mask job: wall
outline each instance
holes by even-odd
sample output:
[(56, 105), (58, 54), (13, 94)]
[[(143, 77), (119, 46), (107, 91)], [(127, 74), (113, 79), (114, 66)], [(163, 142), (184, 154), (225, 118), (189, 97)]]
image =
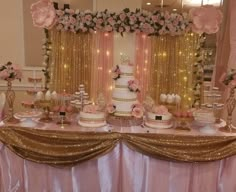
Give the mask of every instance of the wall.
[[(42, 62), (42, 53), (41, 49), (43, 34), (43, 30), (33, 27), (30, 11), (30, 5), (38, 0), (9, 0), (1, 2), (0, 11), (0, 22), (2, 25), (0, 33), (0, 64), (6, 63), (8, 61), (12, 61), (12, 62), (20, 65), (23, 71), (24, 78), (23, 78), (22, 82), (14, 81), (13, 84), (13, 88), (16, 92), (15, 111), (26, 110), (21, 107), (21, 101), (26, 100), (32, 100), (34, 97), (27, 95), (26, 90), (33, 88), (32, 84), (28, 83), (27, 78), (33, 76), (33, 71), (36, 71), (36, 77), (43, 77), (41, 64)], [(71, 8), (79, 8), (80, 10), (93, 9), (93, 0), (58, 0), (62, 8), (64, 3), (71, 3)], [(6, 82), (0, 80), (0, 92), (6, 90)], [(41, 87), (42, 83), (37, 86)]]
[[(123, 37), (119, 34), (116, 33), (114, 36), (114, 64), (116, 65), (120, 63), (121, 57), (120, 55), (123, 54), (127, 55), (130, 58), (131, 62), (135, 62), (135, 36), (134, 34), (130, 34), (124, 33)], [(141, 8), (142, 2), (142, 0), (128, 0), (130, 1), (122, 0), (117, 1), (103, 0), (94, 0), (94, 11), (102, 11), (106, 9), (110, 11), (119, 12), (123, 10), (124, 8), (128, 8), (133, 11), (137, 8)]]

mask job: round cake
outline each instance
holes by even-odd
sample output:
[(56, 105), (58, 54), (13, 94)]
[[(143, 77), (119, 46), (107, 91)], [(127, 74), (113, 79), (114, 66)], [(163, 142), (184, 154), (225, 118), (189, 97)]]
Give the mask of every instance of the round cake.
[(211, 110), (205, 109), (202, 109), (198, 110), (193, 113), (194, 119), (196, 122), (203, 123), (215, 123), (216, 119), (214, 115), (214, 112)]
[(83, 127), (94, 128), (98, 127), (102, 127), (106, 125), (106, 120), (105, 113), (97, 110), (97, 106), (89, 105), (87, 106), (85, 106), (83, 111), (81, 111), (79, 115), (79, 119), (78, 124), (82, 126)]
[(173, 125), (172, 118), (172, 114), (168, 112), (168, 109), (164, 106), (157, 106), (159, 107), (155, 107), (155, 109), (150, 112), (147, 112), (146, 121), (145, 120), (145, 125), (152, 128), (156, 128), (160, 129), (171, 128)]

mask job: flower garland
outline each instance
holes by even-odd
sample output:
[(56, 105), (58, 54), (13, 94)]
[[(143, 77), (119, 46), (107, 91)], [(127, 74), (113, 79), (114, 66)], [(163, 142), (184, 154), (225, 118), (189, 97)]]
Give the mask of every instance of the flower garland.
[(205, 40), (206, 38), (204, 34), (200, 36), (199, 40), (199, 44), (197, 48), (197, 52), (195, 56), (196, 56), (196, 61), (194, 65), (193, 72), (195, 79), (195, 84), (193, 88), (194, 98), (193, 106), (200, 106), (201, 102), (201, 91), (203, 84), (204, 78), (203, 80), (204, 70), (203, 66), (204, 64), (204, 53), (203, 49), (205, 42)]
[(44, 61), (43, 62), (43, 66), (45, 66), (45, 68), (41, 70), (44, 74), (45, 78), (45, 90), (48, 90), (49, 88), (48, 84), (50, 83), (50, 78), (51, 80), (50, 73), (50, 67), (49, 60), (51, 52), (51, 43), (49, 39), (49, 32), (46, 28), (45, 30), (44, 28), (45, 36), (42, 48), (43, 52), (43, 57)]
[(56, 14), (58, 18), (58, 21), (56, 25), (56, 28), (61, 31), (71, 31), (75, 33), (82, 32), (93, 32), (98, 30), (102, 30), (106, 32), (119, 32), (122, 36), (124, 32), (134, 32), (138, 33), (142, 32), (151, 35), (163, 35), (167, 34), (174, 35), (180, 35), (185, 33), (191, 30), (191, 22), (189, 18), (187, 13), (173, 13), (156, 11), (153, 13), (151, 13), (137, 9), (134, 13), (127, 8), (120, 12), (121, 13), (110, 12), (107, 10), (101, 12), (97, 12), (85, 11), (86, 12), (75, 11), (71, 9), (61, 10), (56, 10)]
[(235, 89), (236, 87), (236, 69), (230, 69), (227, 73), (223, 73), (219, 80), (219, 82), (223, 83), (224, 85), (230, 88)]

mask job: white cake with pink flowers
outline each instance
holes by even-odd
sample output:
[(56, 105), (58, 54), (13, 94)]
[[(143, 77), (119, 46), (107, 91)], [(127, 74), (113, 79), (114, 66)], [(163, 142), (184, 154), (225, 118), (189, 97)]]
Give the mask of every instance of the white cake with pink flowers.
[(145, 120), (145, 125), (152, 128), (160, 128), (158, 129), (171, 128), (173, 125), (172, 118), (172, 114), (168, 112), (168, 110), (166, 106), (160, 105), (161, 106), (156, 106), (150, 111), (152, 112), (147, 112), (146, 121)]
[(113, 79), (115, 80), (115, 88), (113, 89), (112, 96), (112, 103), (115, 109), (114, 115), (117, 116), (132, 116), (132, 113), (135, 107), (138, 102), (137, 98), (137, 94), (140, 90), (137, 79), (135, 81), (134, 74), (134, 65), (133, 65), (128, 62), (128, 63), (117, 65), (113, 71), (114, 73)]
[(83, 110), (84, 111), (81, 111), (79, 115), (79, 119), (78, 124), (83, 127), (89, 127), (91, 128), (102, 127), (106, 125), (106, 120), (105, 113), (101, 111), (99, 111), (99, 107), (95, 105), (86, 105)]

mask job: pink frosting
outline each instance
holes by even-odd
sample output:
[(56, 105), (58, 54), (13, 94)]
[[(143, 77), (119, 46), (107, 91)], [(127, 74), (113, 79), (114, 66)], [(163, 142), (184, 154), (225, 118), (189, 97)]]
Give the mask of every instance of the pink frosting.
[(88, 113), (92, 113), (93, 114), (97, 113), (98, 109), (98, 106), (96, 105), (87, 105), (83, 108), (83, 112)]
[(163, 105), (161, 105), (153, 107), (152, 112), (156, 114), (165, 115), (169, 114), (168, 113), (168, 108), (167, 107)]
[(39, 0), (39, 1), (33, 4), (32, 4), (31, 8), (31, 12), (34, 26), (41, 28), (51, 29), (56, 23), (57, 22), (56, 11), (54, 7), (52, 2), (49, 0)]

